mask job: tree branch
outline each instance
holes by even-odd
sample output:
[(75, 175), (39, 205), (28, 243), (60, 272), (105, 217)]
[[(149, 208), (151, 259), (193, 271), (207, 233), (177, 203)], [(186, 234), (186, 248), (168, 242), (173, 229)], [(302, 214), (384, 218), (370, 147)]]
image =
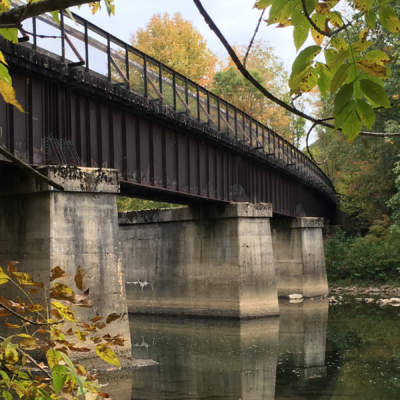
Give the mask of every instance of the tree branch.
[(16, 312), (11, 308), (6, 305), (2, 302), (0, 300), (0, 306), (19, 319), (25, 322), (29, 323), (33, 325), (40, 326), (49, 326), (56, 325), (64, 323), (64, 320), (49, 323), (45, 323), (37, 322), (27, 318)]
[(314, 22), (310, 16), (307, 10), (306, 4), (305, 0), (302, 0), (302, 5), (305, 16), (311, 25), (316, 31), (324, 36), (331, 37), (338, 33), (345, 28), (346, 25), (344, 25), (336, 30), (334, 31), (325, 31), (319, 28)]
[(19, 27), (19, 26), (23, 20), (48, 12), (60, 10), (68, 8), (74, 6), (85, 4), (91, 2), (98, 2), (101, 0), (41, 0), (41, 1), (20, 6), (13, 8), (6, 12), (0, 13), (0, 27)]
[[(337, 129), (332, 124), (328, 123), (324, 120), (318, 119), (307, 114), (288, 104), (271, 93), (252, 76), (239, 59), (232, 47), (204, 8), (200, 0), (193, 0), (197, 8), (210, 28), (216, 35), (227, 51), (235, 65), (245, 78), (250, 82), (267, 98), (288, 111), (309, 121), (318, 125), (333, 129)], [(400, 136), (400, 133), (371, 132), (361, 131), (358, 135), (381, 137), (396, 136)]]
[(258, 22), (253, 35), (250, 42), (243, 60), (243, 65), (246, 66), (247, 59), (250, 52), (251, 48), (253, 44), (258, 31), (264, 15), (266, 9), (264, 9), (261, 14), (259, 18)]

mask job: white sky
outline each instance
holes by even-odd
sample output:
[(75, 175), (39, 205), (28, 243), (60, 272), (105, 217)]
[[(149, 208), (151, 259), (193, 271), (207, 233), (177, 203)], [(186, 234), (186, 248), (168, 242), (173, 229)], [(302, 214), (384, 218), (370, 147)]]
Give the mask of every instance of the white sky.
[[(116, 10), (115, 16), (109, 17), (104, 10), (100, 13), (92, 16), (88, 7), (84, 6), (76, 12), (124, 41), (129, 41), (130, 36), (139, 28), (145, 27), (153, 14), (167, 12), (173, 14), (179, 11), (185, 19), (190, 20), (207, 41), (209, 48), (221, 59), (225, 59), (228, 55), (212, 31), (208, 27), (199, 13), (192, 0), (115, 0)], [(203, 5), (212, 17), (231, 44), (248, 45), (261, 12), (253, 8), (254, 0), (203, 0)], [(275, 54), (282, 60), (287, 71), (291, 70), (291, 65), (296, 55), (296, 51), (292, 42), (292, 29), (268, 27), (263, 23), (256, 38), (266, 40), (275, 50)]]

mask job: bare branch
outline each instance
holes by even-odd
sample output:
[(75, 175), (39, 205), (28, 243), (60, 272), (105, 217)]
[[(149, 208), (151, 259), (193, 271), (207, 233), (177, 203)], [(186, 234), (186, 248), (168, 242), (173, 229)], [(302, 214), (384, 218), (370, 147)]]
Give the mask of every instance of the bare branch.
[(246, 52), (245, 56), (243, 60), (243, 65), (246, 66), (247, 59), (253, 44), (256, 36), (258, 32), (263, 17), (266, 9), (264, 9), (261, 14), (259, 18), (258, 22), (253, 35), (250, 42)]
[(310, 152), (309, 143), (309, 137), (312, 131), (315, 127), (318, 124), (314, 122), (308, 131), (306, 137), (306, 146), (307, 152), (309, 156), (314, 163), (318, 164), (315, 159), (311, 151)]
[(98, 2), (101, 0), (42, 0), (37, 2), (15, 7), (6, 12), (0, 13), (0, 27), (19, 27), (22, 21), (29, 18), (48, 12), (60, 10), (79, 5), (85, 4), (91, 2)]
[[(274, 95), (270, 92), (254, 78), (241, 62), (232, 47), (204, 8), (200, 0), (193, 0), (197, 8), (211, 29), (216, 35), (227, 51), (235, 65), (245, 78), (255, 86), (263, 95), (276, 104), (290, 112), (320, 126), (322, 126), (333, 129), (337, 129), (332, 124), (328, 123), (324, 120), (318, 119), (307, 114), (288, 104), (284, 101)], [(400, 133), (372, 132), (361, 131), (358, 135), (381, 137), (400, 136)]]

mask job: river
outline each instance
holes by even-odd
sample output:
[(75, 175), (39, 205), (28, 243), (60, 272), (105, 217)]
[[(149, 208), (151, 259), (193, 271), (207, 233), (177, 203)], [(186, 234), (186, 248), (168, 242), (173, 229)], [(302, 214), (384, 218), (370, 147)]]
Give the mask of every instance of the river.
[(105, 388), (118, 400), (223, 400), (307, 400), (315, 399), (354, 400), (391, 400), (400, 399), (400, 308), (390, 307), (380, 307), (374, 304), (362, 304), (349, 301), (339, 305), (329, 306), (327, 301), (316, 301), (308, 300), (299, 304), (291, 304), (286, 301), (280, 303), (281, 314), (279, 318), (270, 318), (241, 321), (206, 319), (179, 319), (130, 316), (134, 354), (136, 358), (157, 360), (159, 365), (135, 371)]

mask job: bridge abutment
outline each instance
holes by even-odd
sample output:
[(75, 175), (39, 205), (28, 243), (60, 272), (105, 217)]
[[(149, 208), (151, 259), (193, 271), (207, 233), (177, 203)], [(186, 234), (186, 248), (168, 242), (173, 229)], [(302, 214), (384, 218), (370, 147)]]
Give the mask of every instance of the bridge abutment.
[(296, 218), (278, 217), (272, 218), (272, 227), (273, 247), (277, 277), (278, 295), (284, 297), (296, 293), (301, 294), (305, 297), (311, 297), (326, 296), (328, 293), (328, 286), (326, 270), (322, 229), (323, 229), (323, 218), (311, 217), (300, 217)]
[[(121, 318), (107, 326), (101, 333), (120, 334), (125, 340), (125, 346), (121, 348), (121, 354), (130, 357), (131, 349), (124, 280), (119, 242), (119, 233), (116, 194), (120, 190), (117, 170), (100, 170), (92, 168), (58, 167), (43, 167), (40, 171), (64, 187), (66, 191), (57, 191), (33, 175), (28, 175), (15, 168), (7, 167), (0, 170), (2, 184), (0, 188), (0, 265), (6, 266), (8, 261), (17, 260), (21, 262), (20, 270), (31, 274), (35, 280), (43, 282), (48, 289), (50, 285), (50, 270), (58, 265), (67, 272), (65, 280), (60, 280), (80, 292), (73, 283), (77, 267), (81, 266), (85, 273), (86, 286), (89, 290), (89, 297), (93, 304), (93, 308), (72, 307), (79, 320), (87, 321), (97, 315), (106, 316), (112, 313), (122, 314)], [(94, 346), (91, 353), (80, 353), (85, 357), (93, 355)], [(7, 289), (2, 285), (2, 293)], [(16, 295), (14, 290), (10, 295)]]
[(248, 318), (277, 315), (279, 311), (273, 255), (270, 222), (272, 215), (272, 208), (270, 204), (235, 203), (221, 208), (214, 205), (202, 206), (194, 208), (183, 208), (134, 212), (120, 215), (120, 232), (126, 275), (129, 312), (141, 314), (187, 315), (196, 316), (239, 318)]

